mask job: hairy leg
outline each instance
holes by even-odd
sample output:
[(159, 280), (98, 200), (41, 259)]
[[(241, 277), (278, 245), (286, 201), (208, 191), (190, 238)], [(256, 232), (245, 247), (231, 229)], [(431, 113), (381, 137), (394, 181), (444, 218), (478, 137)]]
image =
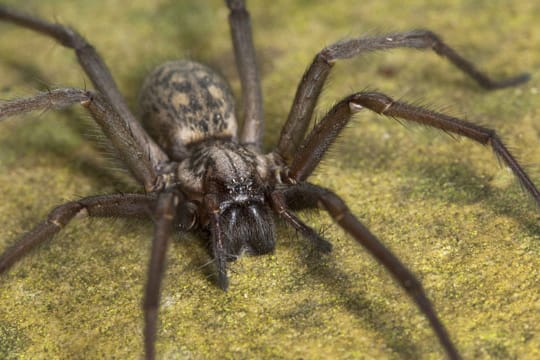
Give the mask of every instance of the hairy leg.
[(302, 183), (297, 185), (293, 185), (287, 189), (283, 190), (283, 195), (287, 202), (292, 204), (300, 202), (305, 208), (319, 207), (327, 211), (335, 221), (374, 257), (380, 263), (390, 272), (395, 279), (411, 297), (421, 311), (425, 315), (450, 359), (459, 359), (460, 355), (451, 340), (446, 329), (438, 317), (421, 284), (409, 269), (362, 224), (354, 216), (340, 197), (328, 190), (308, 183)]
[(115, 194), (111, 195), (90, 196), (79, 200), (66, 203), (57, 207), (50, 212), (46, 220), (40, 223), (32, 230), (21, 237), (16, 243), (6, 250), (0, 257), (0, 274), (8, 269), (19, 259), (25, 255), (36, 246), (50, 239), (71, 221), (75, 216), (106, 217), (150, 217), (151, 213), (155, 204), (155, 197), (152, 195), (130, 194)]
[[(158, 181), (157, 170), (160, 164), (168, 160), (166, 155), (146, 133), (130, 111), (123, 97), (120, 93), (112, 76), (106, 65), (95, 49), (79, 34), (73, 29), (63, 25), (51, 23), (4, 6), (0, 6), (0, 21), (10, 22), (53, 38), (62, 45), (74, 50), (82, 67), (96, 88), (105, 98), (119, 116), (114, 120), (118, 123), (116, 127), (123, 127), (128, 130), (131, 141), (137, 143), (140, 151), (135, 154), (131, 153), (129, 149), (122, 148), (120, 142), (115, 145), (124, 158), (139, 157), (146, 158), (152, 165), (152, 174), (136, 174), (138, 180), (142, 182), (148, 192), (156, 189), (156, 181)], [(104, 134), (110, 138), (115, 136), (113, 132)]]
[(226, 266), (227, 266), (223, 235), (223, 231), (220, 225), (219, 218), (220, 214), (219, 206), (219, 202), (216, 196), (212, 194), (206, 195), (204, 200), (210, 219), (210, 227), (212, 250), (217, 270), (217, 283), (220, 288), (225, 291), (228, 289), (229, 283)]
[(355, 57), (367, 52), (397, 48), (431, 49), (439, 55), (445, 57), (457, 67), (479, 83), (484, 88), (491, 90), (512, 86), (525, 82), (529, 79), (529, 75), (523, 74), (507, 79), (499, 81), (495, 81), (477, 69), (472, 63), (465, 59), (447, 45), (433, 32), (426, 30), (414, 30), (414, 31), (371, 37), (364, 37), (340, 41), (325, 48), (318, 53), (310, 66), (305, 73), (299, 85), (287, 120), (282, 130), (278, 144), (275, 152), (288, 162), (293, 158), (301, 143), (311, 120), (314, 109), (327, 77), (332, 67), (337, 60)]
[(418, 123), (448, 132), (467, 137), (483, 145), (490, 145), (495, 153), (513, 172), (521, 184), (540, 206), (540, 192), (527, 174), (499, 137), (494, 130), (487, 128), (453, 117), (440, 113), (394, 100), (384, 94), (373, 92), (361, 92), (349, 96), (337, 103), (315, 127), (305, 140), (292, 162), (290, 169), (290, 176), (294, 181), (299, 182), (306, 180), (319, 163), (329, 147), (335, 140), (343, 128), (349, 121), (352, 115), (366, 108), (382, 115)]
[(150, 360), (155, 358), (155, 343), (157, 331), (157, 325), (160, 291), (164, 270), (166, 252), (172, 233), (176, 215), (175, 210), (179, 200), (178, 196), (172, 193), (161, 193), (158, 198), (155, 213), (155, 226), (150, 259), (145, 293), (143, 307), (145, 323), (144, 330), (145, 358)]
[(272, 204), (275, 212), (284, 220), (303, 236), (314, 244), (317, 249), (323, 252), (330, 252), (332, 249), (332, 244), (323, 238), (312, 228), (303, 223), (294, 213), (290, 211), (287, 205), (287, 200), (283, 192), (279, 190), (272, 192), (271, 196)]
[(242, 96), (244, 111), (244, 121), (240, 141), (242, 144), (251, 145), (259, 149), (261, 145), (263, 129), (263, 111), (261, 87), (256, 62), (249, 14), (245, 6), (244, 0), (225, 0), (230, 11), (229, 20), (235, 55), (238, 72), (240, 76), (242, 88)]
[(124, 160), (132, 174), (145, 185), (146, 190), (150, 190), (156, 185), (160, 185), (156, 180), (156, 169), (148, 152), (149, 144), (145, 143), (143, 138), (138, 140), (134, 137), (129, 124), (122, 120), (118, 114), (101, 94), (79, 89), (69, 88), (64, 88), (41, 93), (25, 98), (21, 98), (8, 101), (0, 101), (0, 120), (12, 116), (30, 111), (56, 109), (61, 109), (73, 104), (79, 103), (85, 107), (102, 130), (108, 137), (112, 144), (119, 152), (120, 157)]

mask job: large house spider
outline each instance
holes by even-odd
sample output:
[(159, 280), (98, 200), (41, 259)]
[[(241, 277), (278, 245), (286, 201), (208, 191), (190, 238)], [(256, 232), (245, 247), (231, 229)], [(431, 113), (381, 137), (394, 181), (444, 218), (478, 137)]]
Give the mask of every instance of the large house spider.
[[(95, 216), (151, 217), (156, 224), (145, 302), (145, 350), (148, 358), (154, 358), (157, 310), (165, 249), (174, 225), (184, 230), (200, 230), (207, 235), (217, 271), (217, 284), (225, 290), (228, 285), (226, 263), (243, 253), (262, 254), (273, 251), (276, 240), (272, 214), (279, 216), (308, 239), (322, 252), (330, 251), (330, 244), (297, 217), (291, 210), (319, 207), (329, 212), (340, 225), (375, 255), (410, 293), (434, 329), (450, 358), (458, 358), (458, 353), (415, 277), (362, 226), (333, 192), (305, 182), (337, 135), (353, 114), (370, 109), (384, 115), (422, 123), (490, 145), (505, 164), (510, 167), (524, 187), (539, 204), (540, 196), (533, 183), (493, 131), (454, 118), (396, 101), (379, 92), (362, 92), (346, 97), (335, 105), (311, 132), (307, 131), (318, 96), (333, 63), (339, 59), (353, 57), (361, 52), (400, 47), (434, 48), (488, 89), (515, 85), (527, 80), (526, 75), (499, 82), (493, 81), (478, 71), (429, 31), (416, 31), (342, 41), (324, 48), (317, 56), (300, 84), (289, 116), (275, 150), (267, 154), (260, 152), (262, 129), (262, 112), (260, 88), (250, 36), (250, 31), (242, 1), (228, 1), (238, 68), (242, 82), (245, 122), (237, 137), (231, 96), (225, 83), (209, 69), (194, 62), (171, 62), (158, 69), (148, 79), (142, 91), (143, 122), (151, 138), (135, 121), (101, 60), (81, 37), (65, 28), (0, 7), (0, 19), (11, 21), (52, 36), (68, 47), (77, 48), (80, 61), (97, 90), (59, 89), (3, 103), (0, 108), (0, 117), (35, 110), (54, 108), (80, 103), (88, 109), (145, 190), (146, 194), (119, 194), (91, 197), (71, 202), (55, 209), (48, 219), (10, 248), (0, 258), (0, 272), (4, 271), (33, 246), (48, 239), (75, 216), (83, 214)], [(174, 112), (184, 120), (169, 118)], [(206, 122), (194, 122), (204, 117)]]

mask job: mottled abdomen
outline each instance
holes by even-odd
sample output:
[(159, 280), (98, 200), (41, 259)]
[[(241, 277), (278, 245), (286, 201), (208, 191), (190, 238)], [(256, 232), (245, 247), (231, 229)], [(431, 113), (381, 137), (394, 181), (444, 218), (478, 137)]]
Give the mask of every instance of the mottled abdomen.
[(221, 77), (208, 67), (195, 62), (185, 60), (168, 62), (156, 68), (145, 80), (139, 98), (141, 109), (141, 117), (144, 127), (169, 156), (171, 160), (180, 161), (187, 155), (186, 146), (190, 143), (213, 137), (224, 138), (235, 138), (237, 127), (234, 111), (233, 97), (227, 84)]

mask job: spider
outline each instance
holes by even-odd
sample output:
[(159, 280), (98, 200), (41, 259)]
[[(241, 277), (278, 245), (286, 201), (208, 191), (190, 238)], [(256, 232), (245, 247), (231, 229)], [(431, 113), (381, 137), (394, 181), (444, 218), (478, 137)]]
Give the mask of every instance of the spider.
[(260, 149), (263, 129), (262, 98), (251, 35), (249, 15), (242, 0), (227, 0), (233, 44), (242, 87), (244, 122), (238, 134), (232, 96), (225, 81), (207, 66), (191, 61), (176, 61), (163, 64), (147, 76), (140, 94), (141, 124), (136, 120), (127, 106), (104, 62), (91, 45), (72, 28), (48, 22), (0, 5), (0, 18), (51, 37), (76, 52), (78, 59), (97, 91), (63, 88), (0, 103), (0, 118), (35, 110), (60, 109), (78, 103), (87, 109), (145, 192), (91, 196), (55, 207), (45, 220), (18, 240), (0, 256), (0, 273), (4, 272), (35, 246), (49, 239), (77, 216), (106, 217), (145, 217), (154, 220), (154, 234), (144, 300), (144, 343), (146, 358), (154, 358), (159, 298), (165, 254), (173, 232), (196, 231), (207, 240), (217, 275), (217, 284), (225, 291), (228, 286), (227, 262), (234, 260), (244, 253), (258, 255), (270, 253), (276, 246), (274, 218), (280, 218), (323, 252), (331, 251), (330, 243), (296, 216), (295, 211), (318, 208), (328, 212), (335, 222), (371, 253), (409, 294), (427, 319), (450, 358), (459, 358), (459, 354), (418, 280), (349, 210), (341, 198), (332, 191), (307, 182), (328, 149), (354, 114), (370, 110), (386, 116), (419, 123), (469, 138), (485, 145), (491, 145), (496, 154), (509, 167), (536, 202), (540, 204), (540, 192), (494, 131), (450, 116), (398, 101), (378, 92), (360, 92), (347, 96), (334, 105), (312, 130), (308, 131), (313, 112), (326, 79), (335, 62), (372, 51), (404, 47), (433, 50), (447, 59), (487, 89), (497, 89), (520, 84), (528, 79), (527, 74), (500, 81), (494, 81), (482, 73), (430, 31), (420, 30), (339, 41), (322, 49), (316, 56), (301, 80), (289, 114), (275, 149), (264, 155)]

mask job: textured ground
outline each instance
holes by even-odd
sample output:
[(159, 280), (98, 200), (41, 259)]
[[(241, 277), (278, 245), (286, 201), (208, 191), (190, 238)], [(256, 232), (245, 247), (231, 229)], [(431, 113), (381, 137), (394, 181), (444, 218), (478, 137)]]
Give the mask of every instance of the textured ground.
[[(338, 190), (358, 216), (419, 276), (462, 355), (470, 359), (540, 359), (540, 214), (506, 169), (501, 167), (490, 150), (466, 140), (456, 140), (432, 130), (406, 125), (366, 113), (358, 116), (311, 181)], [(231, 289), (224, 294), (207, 277), (207, 254), (194, 237), (179, 239), (171, 246), (162, 300), (158, 352), (166, 359), (248, 358), (305, 359), (329, 358), (438, 359), (444, 354), (424, 318), (388, 274), (325, 217), (307, 213), (303, 217), (324, 231), (336, 246), (332, 255), (320, 257), (292, 232), (280, 226), (276, 255), (242, 259), (231, 266)], [(425, 104), (497, 129), (540, 184), (540, 50), (540, 4), (536, 1), (453, 1), (432, 2), (412, 0), (405, 9), (400, 1), (260, 1), (250, 1), (258, 56), (262, 70), (267, 126), (265, 145), (268, 150), (277, 139), (302, 72), (320, 47), (347, 36), (422, 28), (433, 29), (492, 75), (500, 77), (528, 70), (533, 76), (529, 84), (489, 94), (430, 51), (398, 50), (338, 63), (319, 107), (320, 111), (356, 89), (375, 88), (396, 97)], [(151, 234), (151, 223), (84, 219), (73, 224), (51, 242), (40, 247), (0, 278), (0, 359), (81, 358), (141, 358), (142, 320), (140, 307)], [(189, 57), (217, 67), (231, 82), (236, 95), (240, 93), (229, 38), (225, 7), (218, 1), (121, 1), (65, 1), (9, 0), (3, 2), (77, 27), (100, 51), (132, 106), (145, 73), (164, 60)], [(0, 124), (0, 251), (15, 241), (16, 237), (40, 221), (55, 204), (91, 194), (133, 190), (110, 166), (103, 169), (99, 154), (87, 141), (86, 114), (76, 109), (13, 118)], [(0, 23), (0, 98), (6, 99), (60, 86), (90, 86), (72, 53), (46, 38)]]

